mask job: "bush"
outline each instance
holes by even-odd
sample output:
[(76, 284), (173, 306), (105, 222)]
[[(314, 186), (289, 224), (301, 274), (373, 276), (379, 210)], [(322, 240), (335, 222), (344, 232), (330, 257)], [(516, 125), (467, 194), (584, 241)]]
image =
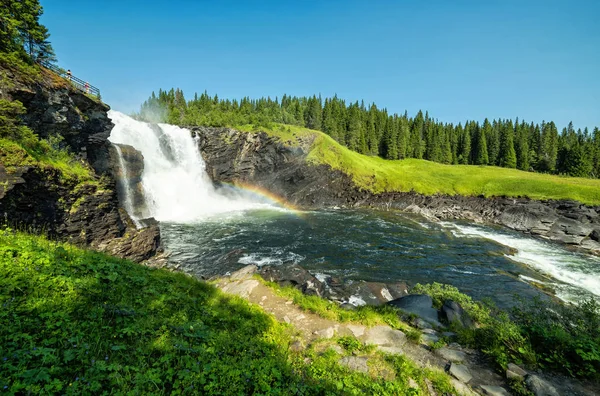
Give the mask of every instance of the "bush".
[(481, 325), (475, 329), (455, 329), (462, 344), (478, 348), (491, 357), (503, 371), (510, 362), (535, 366), (569, 374), (576, 377), (595, 378), (600, 377), (600, 307), (595, 300), (583, 300), (579, 305), (561, 304), (536, 299), (530, 302), (520, 301), (516, 307), (508, 313), (490, 305), (474, 301), (453, 286), (435, 283), (427, 285), (416, 285), (412, 292), (430, 295), (438, 309), (447, 298), (457, 302)]

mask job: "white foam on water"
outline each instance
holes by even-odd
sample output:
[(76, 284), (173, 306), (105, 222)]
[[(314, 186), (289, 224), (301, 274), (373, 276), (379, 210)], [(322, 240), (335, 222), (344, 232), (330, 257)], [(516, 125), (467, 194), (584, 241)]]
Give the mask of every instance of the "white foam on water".
[(363, 299), (358, 296), (353, 295), (349, 297), (348, 303), (357, 307), (366, 305), (367, 304)]
[(283, 263), (283, 259), (263, 255), (256, 253), (252, 253), (250, 254), (246, 254), (239, 258), (238, 263), (247, 265), (252, 264), (256, 265), (259, 267), (266, 265), (280, 265)]
[(197, 142), (189, 130), (168, 124), (151, 124), (138, 121), (119, 112), (111, 110), (108, 114), (115, 125), (109, 138), (111, 142), (132, 146), (144, 156), (144, 168), (141, 180), (147, 207), (146, 217), (153, 217), (160, 221), (190, 223), (223, 213), (271, 207), (262, 203), (258, 203), (239, 197), (230, 197), (217, 193), (205, 170), (205, 164), (199, 151)]
[[(600, 297), (600, 259), (596, 257), (583, 255), (570, 252), (564, 249), (546, 242), (529, 237), (512, 235), (490, 231), (480, 227), (456, 224), (444, 222), (440, 224), (449, 229), (457, 237), (480, 238), (488, 239), (517, 250), (516, 254), (505, 257), (529, 266), (548, 276), (573, 287), (581, 289)], [(575, 300), (568, 291), (564, 290), (560, 293), (556, 293), (558, 297), (568, 300)]]

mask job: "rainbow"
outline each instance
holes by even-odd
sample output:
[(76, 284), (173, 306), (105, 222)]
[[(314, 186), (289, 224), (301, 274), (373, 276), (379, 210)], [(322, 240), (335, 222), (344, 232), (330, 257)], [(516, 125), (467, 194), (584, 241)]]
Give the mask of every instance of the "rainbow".
[(244, 192), (250, 193), (256, 196), (260, 196), (276, 206), (283, 208), (301, 218), (304, 212), (294, 205), (290, 203), (283, 198), (276, 194), (262, 187), (239, 181), (234, 181), (233, 183), (221, 182), (222, 185), (225, 185), (236, 190), (240, 190)]

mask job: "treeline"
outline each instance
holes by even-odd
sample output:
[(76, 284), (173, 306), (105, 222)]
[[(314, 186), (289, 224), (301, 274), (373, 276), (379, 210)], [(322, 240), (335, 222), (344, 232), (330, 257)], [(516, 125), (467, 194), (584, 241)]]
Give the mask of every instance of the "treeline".
[(23, 59), (32, 60), (43, 60), (52, 62), (55, 61), (55, 55), (51, 44), (48, 40), (50, 36), (47, 28), (38, 21), (43, 13), (43, 9), (38, 0), (2, 0), (2, 5), (0, 8), (0, 52), (3, 53), (17, 55)]
[(160, 114), (160, 121), (182, 125), (231, 126), (250, 124), (269, 127), (273, 122), (301, 126), (322, 131), (347, 147), (362, 154), (378, 156), (388, 159), (418, 158), (448, 164), (491, 165), (533, 171), (583, 177), (600, 177), (600, 130), (596, 127), (591, 133), (587, 128), (574, 130), (572, 122), (560, 132), (554, 122), (530, 123), (518, 119), (512, 120), (507, 119), (472, 121), (456, 124), (440, 122), (420, 110), (415, 116), (391, 114), (373, 104), (365, 106), (364, 102), (347, 103), (340, 98), (298, 97), (285, 95), (280, 99), (269, 98), (232, 100), (209, 96), (206, 92), (187, 101), (180, 89), (167, 91), (159, 90), (158, 95), (153, 92), (150, 98), (142, 104), (139, 115), (141, 119), (155, 121), (156, 114)]

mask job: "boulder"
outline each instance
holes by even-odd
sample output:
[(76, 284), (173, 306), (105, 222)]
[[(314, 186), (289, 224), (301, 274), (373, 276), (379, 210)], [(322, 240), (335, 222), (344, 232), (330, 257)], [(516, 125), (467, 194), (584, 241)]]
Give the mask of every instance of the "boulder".
[(506, 374), (507, 379), (512, 380), (514, 380), (523, 381), (525, 377), (527, 374), (527, 372), (517, 365), (512, 363), (509, 363), (507, 367)]
[(442, 358), (447, 361), (452, 362), (463, 363), (466, 359), (466, 355), (464, 352), (452, 349), (445, 347), (434, 350), (434, 353)]
[(596, 228), (590, 233), (589, 237), (593, 240), (597, 242), (600, 242), (600, 228)]
[(259, 274), (266, 280), (271, 282), (275, 282), (281, 286), (292, 286), (300, 290), (307, 295), (316, 295), (320, 297), (324, 295), (324, 284), (306, 270), (295, 264), (288, 264), (290, 265), (272, 266), (264, 266), (259, 270)]
[(388, 303), (389, 305), (400, 309), (408, 313), (414, 314), (436, 326), (442, 326), (438, 319), (438, 312), (433, 307), (433, 303), (431, 297), (427, 295), (417, 294), (413, 294), (393, 300)]
[(451, 363), (450, 367), (448, 371), (450, 374), (459, 380), (464, 383), (468, 383), (472, 378), (470, 371), (466, 366), (461, 364)]
[(470, 317), (458, 303), (454, 301), (450, 300), (446, 300), (443, 305), (441, 309), (440, 316), (444, 320), (449, 324), (453, 324), (462, 327), (472, 328), (474, 324)]
[(559, 396), (559, 394), (555, 387), (549, 383), (538, 376), (533, 374), (531, 374), (526, 377), (525, 382), (529, 390), (536, 396)]

